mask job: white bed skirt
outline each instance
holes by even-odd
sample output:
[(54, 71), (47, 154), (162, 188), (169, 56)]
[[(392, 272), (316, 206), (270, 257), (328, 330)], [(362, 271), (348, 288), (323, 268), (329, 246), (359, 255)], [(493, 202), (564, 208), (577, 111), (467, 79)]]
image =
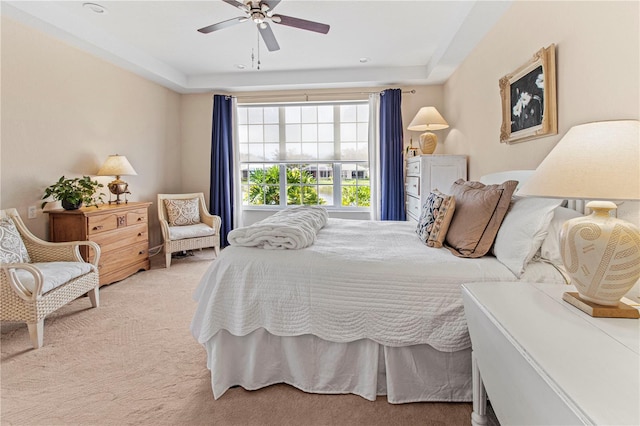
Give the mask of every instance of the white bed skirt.
[(364, 339), (349, 343), (339, 343), (329, 342), (312, 335), (289, 337), (274, 336), (262, 328), (239, 338), (222, 329), (205, 344), (207, 352), (207, 365), (211, 372), (212, 389), (216, 399), (222, 396), (230, 387), (239, 385), (248, 390), (254, 390), (278, 383), (285, 383), (296, 387), (306, 392), (326, 394), (355, 394), (369, 400), (375, 400), (377, 395), (386, 395), (389, 403), (405, 403), (423, 401), (438, 401), (459, 402), (472, 400), (471, 369), (471, 348), (455, 352), (441, 352), (426, 344), (403, 347), (389, 347)]

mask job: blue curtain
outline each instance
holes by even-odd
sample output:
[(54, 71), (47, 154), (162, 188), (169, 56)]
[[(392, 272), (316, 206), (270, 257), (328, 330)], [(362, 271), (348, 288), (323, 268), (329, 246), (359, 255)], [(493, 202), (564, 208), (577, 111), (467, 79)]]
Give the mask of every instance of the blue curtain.
[(223, 95), (214, 95), (213, 110), (212, 133), (211, 164), (210, 201), (212, 214), (221, 216), (221, 248), (228, 245), (227, 235), (233, 228), (233, 218), (234, 210), (233, 189), (234, 185), (233, 178), (233, 102), (231, 97)]
[(381, 220), (397, 220), (402, 221), (406, 220), (404, 195), (403, 146), (403, 131), (401, 109), (401, 89), (387, 89), (382, 92), (380, 99), (380, 188)]

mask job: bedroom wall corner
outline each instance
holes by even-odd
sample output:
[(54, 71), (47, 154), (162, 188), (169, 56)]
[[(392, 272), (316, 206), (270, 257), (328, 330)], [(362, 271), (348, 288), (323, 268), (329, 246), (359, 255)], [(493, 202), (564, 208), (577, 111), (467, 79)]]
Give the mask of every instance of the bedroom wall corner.
[(213, 93), (201, 93), (199, 94), (182, 94), (181, 99), (181, 120), (182, 126), (181, 130), (182, 152), (181, 165), (182, 175), (180, 188), (176, 188), (176, 192), (203, 192), (209, 206), (211, 147), (213, 100)]
[[(180, 186), (180, 94), (138, 76), (7, 17), (2, 15), (1, 36), (2, 49), (1, 108), (1, 170), (0, 208), (17, 208), (30, 230), (40, 238), (48, 239), (48, 216), (39, 209), (44, 189), (61, 176), (73, 177), (85, 175), (94, 176), (108, 155), (117, 153), (127, 157), (139, 175), (126, 177), (131, 193), (129, 201), (153, 201), (149, 215), (150, 229), (150, 243), (152, 247), (161, 243), (161, 235), (157, 217), (155, 195), (175, 183)], [(27, 208), (32, 205), (38, 206), (36, 219), (27, 219)], [(99, 182), (108, 183), (113, 177), (98, 177)]]
[[(467, 154), (469, 158), (469, 179), (476, 179), (485, 174), (504, 170), (523, 169), (535, 169), (560, 139), (572, 126), (586, 122), (616, 119), (640, 119), (640, 1), (578, 2), (554, 1), (543, 2), (516, 1), (444, 85), (445, 104), (444, 115), (452, 126), (443, 145), (448, 154)], [(529, 60), (537, 50), (556, 43), (558, 118), (558, 134), (511, 145), (499, 143), (499, 134), (501, 123), (501, 101), (498, 82), (501, 77), (515, 70)], [(619, 215), (640, 224), (638, 203), (628, 203), (620, 207)]]

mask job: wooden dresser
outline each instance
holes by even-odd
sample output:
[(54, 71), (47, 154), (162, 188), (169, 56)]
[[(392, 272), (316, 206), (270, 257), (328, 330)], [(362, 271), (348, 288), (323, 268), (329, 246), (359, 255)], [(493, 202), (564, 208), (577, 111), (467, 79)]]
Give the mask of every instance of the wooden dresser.
[(406, 169), (405, 200), (406, 204), (407, 220), (412, 220), (417, 222), (420, 216), (422, 206), (433, 189), (437, 189), (443, 193), (447, 194), (453, 182), (460, 178), (467, 179), (467, 163), (466, 156), (462, 155), (421, 155), (408, 158), (406, 162), (407, 171)]
[[(100, 285), (109, 284), (123, 279), (140, 270), (150, 270), (148, 230), (148, 208), (151, 202), (130, 202), (126, 204), (94, 206), (71, 211), (59, 210), (49, 212), (49, 237), (52, 242), (81, 241), (94, 241), (101, 247), (101, 253), (99, 263)], [(84, 247), (83, 258), (90, 260), (93, 255)]]

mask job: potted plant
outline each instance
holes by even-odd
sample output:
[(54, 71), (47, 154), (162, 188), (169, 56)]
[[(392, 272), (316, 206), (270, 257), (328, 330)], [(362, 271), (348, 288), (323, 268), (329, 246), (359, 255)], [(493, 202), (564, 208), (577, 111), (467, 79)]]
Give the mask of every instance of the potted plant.
[[(44, 200), (50, 198), (61, 201), (62, 207), (66, 210), (74, 210), (79, 208), (83, 205), (88, 206), (97, 205), (97, 201), (103, 202), (104, 193), (100, 193), (96, 195), (96, 191), (104, 185), (95, 180), (91, 180), (90, 176), (84, 176), (81, 178), (66, 178), (63, 175), (57, 182), (45, 189), (45, 193), (42, 199)], [(50, 201), (44, 201), (41, 206), (42, 208)]]

